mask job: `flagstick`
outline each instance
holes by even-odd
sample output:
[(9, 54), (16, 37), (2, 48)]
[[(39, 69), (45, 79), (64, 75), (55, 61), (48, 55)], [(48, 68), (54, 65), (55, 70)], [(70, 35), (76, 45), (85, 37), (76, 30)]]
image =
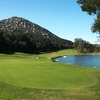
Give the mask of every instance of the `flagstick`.
[(38, 60), (38, 69), (39, 67), (39, 57), (36, 57), (36, 60)]

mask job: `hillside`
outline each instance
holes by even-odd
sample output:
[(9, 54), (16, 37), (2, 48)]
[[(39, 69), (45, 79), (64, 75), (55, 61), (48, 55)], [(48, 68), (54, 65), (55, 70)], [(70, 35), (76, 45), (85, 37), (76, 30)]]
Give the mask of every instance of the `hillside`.
[(38, 25), (27, 20), (23, 18), (17, 17), (10, 17), (12, 18), (5, 19), (0, 21), (0, 52), (29, 52), (27, 53), (42, 52), (53, 51), (63, 49), (72, 48), (73, 46), (73, 42), (68, 40), (63, 39), (55, 35), (46, 29)]

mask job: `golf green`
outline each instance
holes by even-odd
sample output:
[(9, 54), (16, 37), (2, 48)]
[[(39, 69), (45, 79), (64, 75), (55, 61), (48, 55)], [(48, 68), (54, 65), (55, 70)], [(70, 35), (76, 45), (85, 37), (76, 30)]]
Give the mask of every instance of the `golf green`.
[(47, 55), (43, 54), (37, 55), (27, 54), (21, 53), (18, 53), (10, 55), (5, 55), (1, 54), (0, 57), (0, 81), (7, 84), (14, 86), (30, 88), (45, 89), (64, 89), (73, 88), (84, 87), (88, 87), (94, 85), (96, 82), (96, 80), (94, 76), (89, 69), (89, 68), (80, 67), (71, 65), (66, 65), (55, 62), (52, 62), (49, 58), (48, 60)]

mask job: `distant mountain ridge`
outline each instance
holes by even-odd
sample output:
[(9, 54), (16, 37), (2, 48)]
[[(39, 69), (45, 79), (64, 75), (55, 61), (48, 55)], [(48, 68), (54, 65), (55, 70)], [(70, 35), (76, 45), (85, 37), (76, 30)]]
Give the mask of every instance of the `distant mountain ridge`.
[[(34, 23), (31, 22), (23, 18), (19, 17), (10, 17), (12, 18), (5, 19), (1, 21), (0, 22), (0, 29), (3, 30), (10, 32), (17, 32), (30, 33), (30, 32), (36, 34), (34, 33), (38, 32), (38, 29), (42, 35), (49, 35), (50, 32), (47, 30)], [(46, 34), (43, 34), (44, 33)]]
[(1, 38), (0, 36), (1, 40), (0, 38), (1, 43), (4, 42), (3, 44), (5, 45), (0, 44), (4, 47), (3, 48), (3, 50), (2, 50), (0, 50), (2, 52), (4, 50), (5, 51), (12, 51), (17, 52), (15, 51), (28, 52), (34, 52), (39, 51), (37, 52), (46, 51), (52, 51), (62, 49), (68, 48), (72, 48), (73, 46), (73, 42), (68, 40), (62, 39), (59, 37), (55, 35), (48, 30), (40, 26), (25, 19), (20, 17), (15, 17), (17, 16), (6, 19), (0, 21), (0, 32)]

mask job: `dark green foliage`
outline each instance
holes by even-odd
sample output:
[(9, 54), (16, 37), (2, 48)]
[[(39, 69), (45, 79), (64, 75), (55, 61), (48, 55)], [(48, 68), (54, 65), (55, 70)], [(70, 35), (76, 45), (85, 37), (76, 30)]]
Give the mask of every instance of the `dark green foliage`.
[(92, 27), (92, 32), (95, 32), (100, 34), (100, 0), (77, 0), (77, 3), (81, 5), (82, 11), (86, 11), (89, 15), (96, 14), (97, 18), (96, 18)]
[(77, 0), (77, 3), (81, 5), (82, 10), (88, 12), (88, 14), (92, 15), (90, 14), (96, 14), (100, 13), (100, 0)]
[(93, 45), (94, 49), (94, 52), (100, 52), (100, 45), (99, 44), (95, 44)]
[(100, 14), (97, 15), (97, 20), (96, 18), (92, 27), (92, 32), (94, 32), (98, 33), (98, 31), (100, 35)]
[(94, 45), (80, 38), (76, 38), (74, 44), (74, 48), (78, 51), (82, 53), (96, 52), (100, 52), (100, 45), (95, 45), (97, 44)]
[(73, 42), (69, 41), (70, 40), (65, 40), (60, 38), (49, 31), (43, 28), (38, 25), (31, 22), (25, 19), (17, 17), (13, 17), (5, 20), (0, 21), (0, 52), (19, 52), (34, 53), (45, 52), (58, 50), (62, 49), (73, 48)]

